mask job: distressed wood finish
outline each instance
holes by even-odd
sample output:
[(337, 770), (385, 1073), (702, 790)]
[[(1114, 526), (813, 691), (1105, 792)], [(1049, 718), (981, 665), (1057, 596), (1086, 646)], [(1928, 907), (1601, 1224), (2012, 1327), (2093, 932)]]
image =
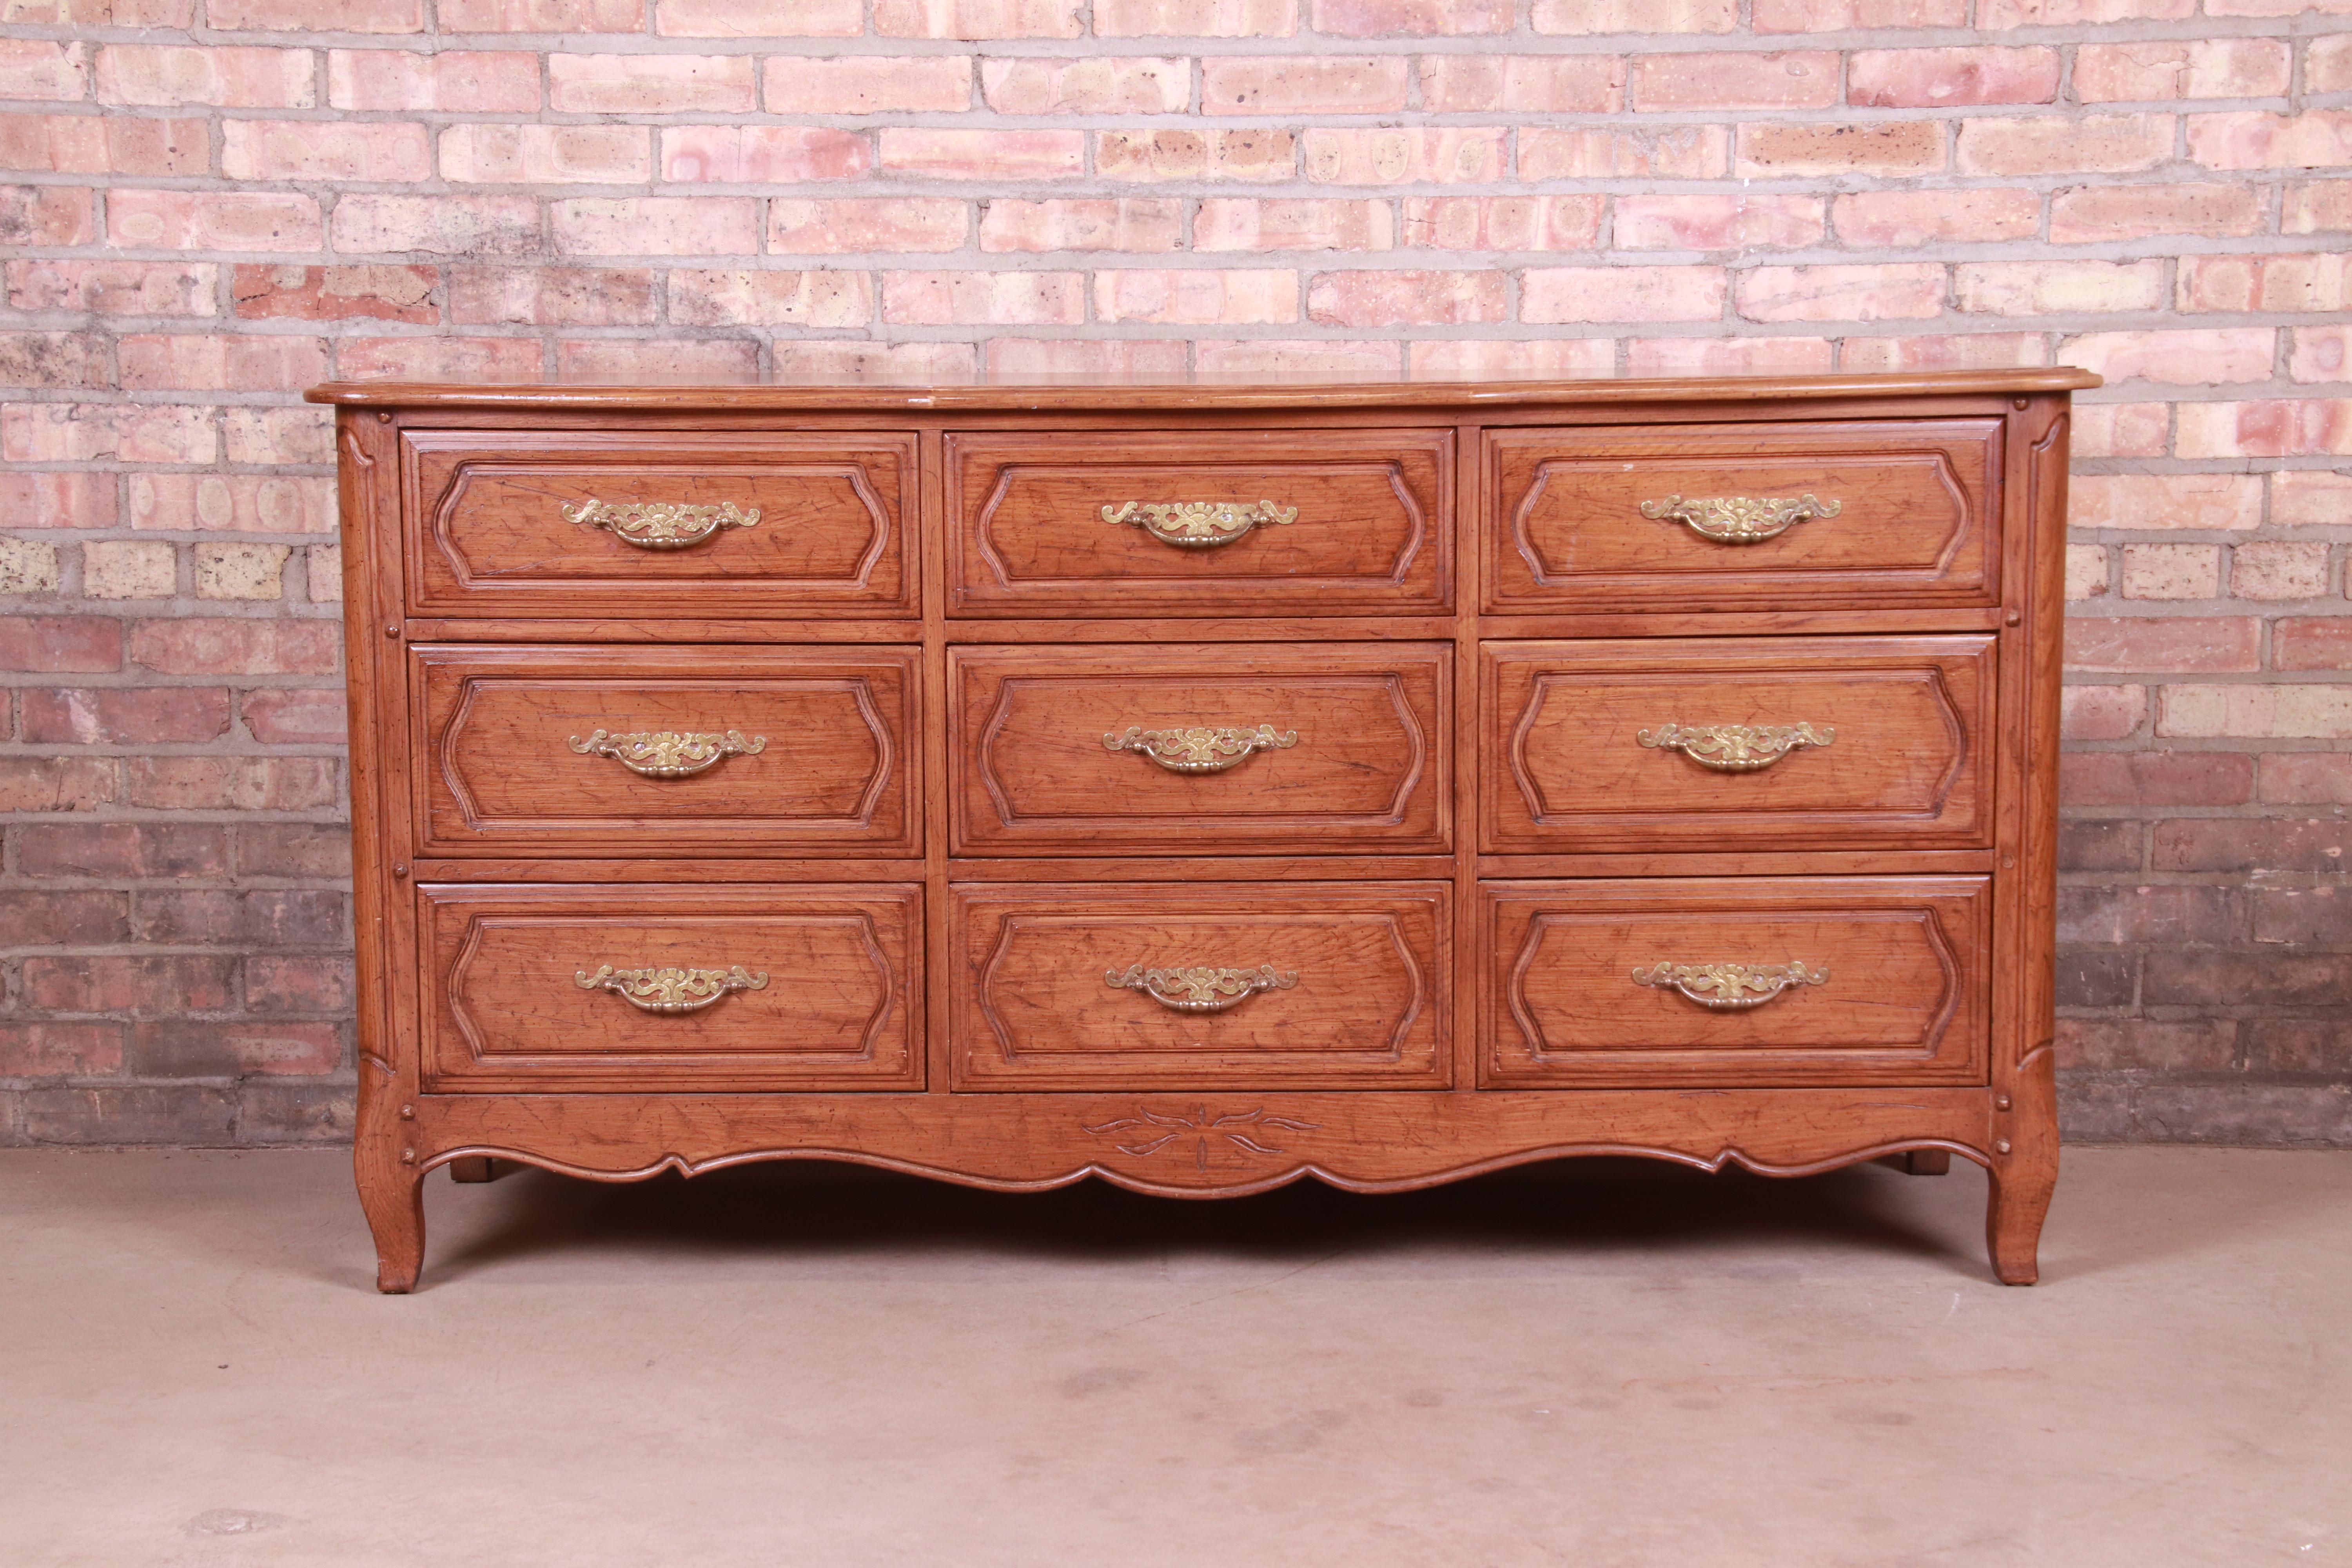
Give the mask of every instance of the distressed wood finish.
[[(955, 855), (1441, 851), (1450, 847), (1451, 647), (1316, 645), (1277, 649), (1190, 644), (1163, 647), (954, 648), (949, 658)], [(1215, 772), (1173, 773), (1126, 738), (1203, 728), (1254, 731), (1272, 728), (1276, 743), (1259, 751), (1213, 757)]]
[[(1483, 847), (1489, 853), (1803, 847), (1824, 848), (1989, 847), (1991, 835), (1995, 678), (1992, 637), (1612, 640), (1577, 643), (1488, 643), (1483, 650), (1487, 786)], [(1770, 737), (1739, 765), (1706, 731), (1720, 726), (1786, 731), (1805, 725), (1805, 742), (1774, 753)]]
[[(838, 1158), (1014, 1192), (1094, 1177), (1170, 1196), (1226, 1196), (1309, 1176), (1356, 1191), (1402, 1191), (1534, 1159), (1618, 1152), (1796, 1175), (1876, 1158), (1930, 1172), (1959, 1154), (1991, 1173), (1987, 1240), (2000, 1279), (2027, 1283), (2058, 1163), (2051, 1046), (2057, 701), (2068, 392), (2096, 381), (2071, 370), (1904, 376), (1378, 386), (320, 387), (339, 410), (362, 996), (355, 1166), (385, 1291), (413, 1289), (425, 1256), (419, 1180), (438, 1166), (477, 1181), (512, 1161), (610, 1181), (772, 1158)], [(1704, 768), (1681, 731), (1805, 724), (1817, 733), (1763, 767)], [(715, 510), (592, 516), (708, 537), (654, 550), (562, 513), (591, 500)], [(1640, 502), (1811, 496), (1811, 516), (1690, 510), (1729, 543)], [(740, 734), (736, 755), (645, 742), (635, 773), (586, 737)], [(1129, 500), (1252, 509), (1200, 514), (1106, 521)], [(1735, 763), (1784, 743), (1767, 732), (1697, 740)], [(1126, 734), (1232, 727), (1235, 736), (1154, 741), (1164, 767)]]

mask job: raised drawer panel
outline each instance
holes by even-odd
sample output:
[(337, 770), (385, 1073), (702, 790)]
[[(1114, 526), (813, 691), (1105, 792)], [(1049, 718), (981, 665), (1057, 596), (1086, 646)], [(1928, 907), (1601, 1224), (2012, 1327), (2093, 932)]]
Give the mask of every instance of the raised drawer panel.
[(1481, 889), (1484, 955), (1481, 1082), (1495, 1087), (1733, 1086), (1783, 1084), (1944, 1084), (1984, 1082), (1987, 1069), (1990, 881), (1971, 877), (1601, 880), (1487, 884)]
[(1494, 430), (1483, 437), (1491, 513), (1486, 530), (1489, 613), (1550, 613), (1631, 607), (1668, 611), (1994, 604), (2000, 421), (1983, 418)]
[(657, 857), (765, 850), (800, 853), (919, 854), (919, 651), (911, 648), (649, 647), (422, 646), (411, 649), (414, 780), (422, 853)]
[(416, 889), (423, 937), (421, 1007), (426, 1022), (425, 1088), (443, 1091), (583, 1089), (716, 1091), (921, 1088), (921, 889), (913, 886), (694, 888), (581, 888), (433, 885)]
[(1320, 430), (1294, 428), (1185, 431), (950, 433), (947, 439), (950, 613), (961, 615), (1187, 616), (1441, 612), (1452, 605), (1453, 432), (1442, 429)]
[(1441, 882), (1367, 885), (962, 886), (950, 895), (952, 1087), (961, 1089), (1072, 1090), (1403, 1088), (1443, 1087), (1450, 1079), (1450, 889)]
[(1441, 852), (1451, 846), (1451, 647), (1442, 644), (962, 648), (950, 652), (952, 848), (958, 855), (1388, 852)]
[(1490, 853), (1985, 846), (1990, 844), (1995, 712), (1995, 642), (1990, 636), (1891, 637), (1606, 640), (1486, 644), (1482, 649), (1484, 848)]
[(912, 433), (781, 434), (415, 430), (404, 433), (411, 611), (425, 616), (573, 617), (912, 616), (918, 609), (906, 521), (915, 507), (916, 439)]

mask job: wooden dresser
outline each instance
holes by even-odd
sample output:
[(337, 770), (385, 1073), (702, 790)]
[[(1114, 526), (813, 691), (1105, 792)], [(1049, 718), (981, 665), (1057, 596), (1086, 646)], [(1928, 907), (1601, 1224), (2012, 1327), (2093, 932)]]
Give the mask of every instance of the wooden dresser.
[(1958, 1152), (1991, 1173), (1988, 1242), (2000, 1278), (2028, 1283), (2058, 1160), (2051, 1058), (2054, 798), (2068, 394), (2096, 378), (2061, 370), (1883, 377), (1437, 385), (586, 387), (335, 384), (310, 395), (339, 407), (362, 992), (356, 1172), (387, 1292), (418, 1278), (425, 1174), (508, 1159), (604, 1180), (779, 1157), (839, 1158), (1010, 1191), (1099, 1177), (1171, 1197), (1249, 1194), (1308, 1175), (1360, 1192), (1412, 1188), (1536, 1159), (1601, 1152), (1795, 1175), (1892, 1155), (1927, 1170)]

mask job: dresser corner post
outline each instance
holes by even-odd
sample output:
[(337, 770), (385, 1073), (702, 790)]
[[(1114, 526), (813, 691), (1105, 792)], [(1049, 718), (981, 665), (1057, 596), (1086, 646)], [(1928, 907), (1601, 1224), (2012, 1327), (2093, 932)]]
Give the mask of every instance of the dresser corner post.
[(396, 831), (384, 798), (386, 739), (397, 743), (403, 594), (398, 563), (396, 437), (393, 421), (372, 411), (346, 406), (337, 410), (339, 498), (345, 584), (344, 645), (351, 718), (349, 769), (353, 827), (354, 932), (359, 985), (357, 1107), (353, 1150), (354, 1179), (378, 1257), (378, 1290), (395, 1295), (413, 1290), (423, 1261), (424, 1226), (416, 1115), (417, 1075), (415, 1050), (403, 1043), (394, 981), (404, 948), (398, 939), (407, 895), (406, 868), (393, 862), (401, 848), (387, 837)]
[(1997, 1279), (2007, 1285), (2031, 1285), (2039, 1281), (2038, 1243), (2058, 1176), (2059, 1156), (2053, 1049), (2046, 1046), (2035, 1051), (2012, 1075), (2011, 1089), (1995, 1102), (1993, 1151), (1986, 1224), (1987, 1246)]

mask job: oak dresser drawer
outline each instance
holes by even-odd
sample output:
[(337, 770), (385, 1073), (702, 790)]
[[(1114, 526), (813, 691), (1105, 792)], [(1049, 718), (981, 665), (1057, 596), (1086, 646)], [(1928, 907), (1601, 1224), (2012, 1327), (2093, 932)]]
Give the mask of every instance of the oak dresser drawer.
[(1149, 1089), (1426, 1088), (1449, 1082), (1450, 889), (1443, 883), (1314, 885), (965, 885), (951, 891), (949, 945), (955, 955), (950, 1005), (953, 1087), (962, 1089)]
[(1505, 1087), (1843, 1083), (1937, 1084), (1982, 1082), (1987, 1069), (1990, 881), (1973, 877), (1612, 880), (1485, 885), (1482, 1083)]
[(1995, 639), (1964, 635), (1893, 637), (1611, 640), (1483, 645), (1484, 848), (1491, 854), (1647, 848), (1966, 847), (1991, 843)]
[(903, 518), (914, 504), (916, 437), (910, 433), (518, 432), (425, 429), (404, 432), (404, 492), (409, 498), (409, 604), (415, 615), (543, 616), (905, 616), (916, 613), (917, 599)]
[(1484, 437), (1493, 516), (1486, 529), (1487, 610), (1500, 614), (1634, 607), (1672, 611), (1899, 605), (1976, 605), (1995, 604), (2000, 421), (1974, 419), (1505, 429)]
[(415, 784), (421, 853), (541, 853), (633, 857), (739, 853), (749, 847), (804, 853), (919, 853), (919, 650), (911, 648), (643, 647), (421, 646), (412, 648)]
[(1453, 432), (1443, 429), (1291, 429), (1182, 431), (950, 433), (946, 437), (951, 614), (1017, 616), (1161, 616), (1388, 614), (1441, 612), (1452, 604)]
[(1078, 647), (961, 647), (950, 651), (952, 851), (959, 855), (1442, 851), (1451, 844), (1451, 647), (1402, 643)]
[(419, 887), (426, 1088), (443, 1089), (887, 1089), (921, 1087), (921, 889), (912, 886), (700, 888), (579, 888), (440, 885)]

